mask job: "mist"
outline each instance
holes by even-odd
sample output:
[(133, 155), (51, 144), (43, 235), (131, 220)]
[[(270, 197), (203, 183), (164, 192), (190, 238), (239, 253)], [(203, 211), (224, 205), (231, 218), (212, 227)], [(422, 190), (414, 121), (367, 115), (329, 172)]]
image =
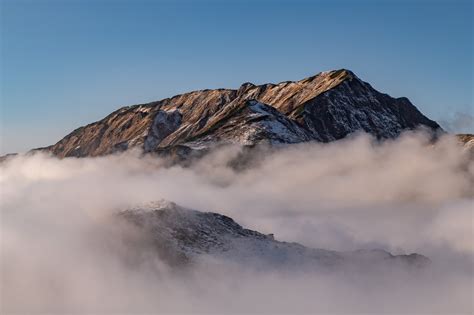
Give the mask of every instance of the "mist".
[[(473, 233), (474, 161), (451, 136), (443, 136), (434, 146), (423, 133), (406, 133), (397, 139), (379, 143), (365, 134), (328, 144), (304, 143), (273, 150), (262, 148), (244, 168), (232, 167), (233, 162), (244, 150), (239, 146), (229, 146), (217, 149), (188, 167), (178, 165), (170, 166), (165, 159), (142, 155), (138, 150), (104, 157), (58, 159), (42, 153), (14, 157), (0, 164), (1, 240), (1, 313), (14, 313), (316, 313), (473, 313), (472, 297), (474, 292), (474, 237)], [(225, 214), (243, 226), (264, 233), (273, 233), (279, 241), (297, 242), (309, 247), (343, 251), (362, 249), (383, 249), (395, 254), (419, 253), (430, 258), (432, 264), (420, 270), (343, 270), (327, 273), (291, 269), (283, 271), (254, 269), (250, 262), (246, 264), (218, 261), (205, 257), (191, 267), (179, 271), (163, 262), (153, 249), (142, 245), (136, 231), (112, 219), (116, 212), (137, 204), (161, 199), (169, 200), (188, 208)]]
[(463, 112), (458, 111), (451, 115), (447, 117), (449, 118), (443, 117), (445, 118), (440, 119), (440, 123), (448, 132), (453, 133), (471, 133), (472, 130), (474, 130), (474, 116), (472, 110)]

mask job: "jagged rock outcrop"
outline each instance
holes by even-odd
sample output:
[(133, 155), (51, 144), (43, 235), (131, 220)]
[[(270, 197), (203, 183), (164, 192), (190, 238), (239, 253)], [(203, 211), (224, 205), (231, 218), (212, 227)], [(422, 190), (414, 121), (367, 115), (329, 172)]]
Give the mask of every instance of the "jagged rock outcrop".
[(474, 149), (474, 135), (472, 134), (457, 134), (456, 136), (459, 141), (465, 148), (470, 149)]
[(405, 266), (422, 267), (429, 263), (429, 259), (419, 254), (401, 255), (393, 255), (383, 250), (360, 250), (349, 252), (340, 252), (322, 249), (312, 249), (296, 243), (281, 242), (274, 239), (273, 233), (268, 235), (244, 228), (229, 217), (217, 213), (203, 212), (187, 209), (170, 202), (162, 201), (137, 207), (120, 212), (119, 216), (136, 227), (153, 248), (157, 250), (162, 259), (173, 265), (186, 264), (204, 256), (258, 267), (271, 268), (281, 268), (297, 270), (301, 268), (336, 268), (346, 266), (365, 266), (369, 265), (382, 266), (397, 264), (401, 264)]
[(467, 153), (471, 160), (474, 160), (474, 135), (472, 134), (457, 134), (456, 136), (458, 140), (458, 142), (462, 145), (463, 149)]
[(259, 85), (245, 83), (237, 90), (223, 89), (195, 91), (155, 102), (121, 108), (99, 121), (77, 129), (54, 145), (44, 149), (59, 157), (78, 157), (103, 155), (138, 147), (146, 152), (172, 150), (178, 146), (183, 149), (207, 147), (217, 143), (236, 143), (244, 145), (252, 145), (262, 142), (274, 144), (303, 142), (312, 140), (327, 142), (343, 138), (352, 133), (360, 131), (369, 133), (380, 139), (397, 137), (402, 131), (422, 127), (435, 131), (442, 130), (437, 123), (427, 118), (406, 98), (393, 98), (377, 91), (350, 71), (342, 70), (323, 72), (303, 80)]

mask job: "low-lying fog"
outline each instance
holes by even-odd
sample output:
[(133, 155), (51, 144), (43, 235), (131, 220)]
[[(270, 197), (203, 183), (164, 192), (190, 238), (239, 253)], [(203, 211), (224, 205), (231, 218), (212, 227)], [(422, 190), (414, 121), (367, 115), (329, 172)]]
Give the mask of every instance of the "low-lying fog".
[[(1, 313), (281, 313), (469, 313), (473, 312), (474, 250), (473, 227), (473, 190), (474, 164), (453, 138), (445, 137), (435, 146), (430, 145), (422, 134), (409, 134), (377, 146), (367, 135), (329, 144), (297, 144), (269, 154), (261, 153), (253, 166), (238, 172), (228, 164), (242, 150), (237, 147), (228, 147), (216, 151), (189, 167), (164, 167), (163, 161), (155, 157), (143, 157), (137, 152), (105, 157), (61, 160), (42, 154), (15, 157), (0, 165), (1, 237)], [(122, 245), (117, 233), (128, 233), (110, 223), (109, 217), (117, 210), (134, 204), (166, 198), (188, 208), (226, 214), (245, 227), (265, 233), (274, 233), (277, 240), (298, 242), (309, 247), (337, 250), (353, 250), (363, 248), (381, 248), (396, 254), (416, 252), (428, 256), (433, 263), (421, 270), (390, 270), (355, 273), (345, 270), (328, 274), (294, 270), (289, 266), (286, 272), (254, 270), (251, 266), (201, 261), (190, 270), (179, 272), (162, 263), (155, 253), (140, 253), (139, 263), (129, 264), (127, 257), (139, 253)]]

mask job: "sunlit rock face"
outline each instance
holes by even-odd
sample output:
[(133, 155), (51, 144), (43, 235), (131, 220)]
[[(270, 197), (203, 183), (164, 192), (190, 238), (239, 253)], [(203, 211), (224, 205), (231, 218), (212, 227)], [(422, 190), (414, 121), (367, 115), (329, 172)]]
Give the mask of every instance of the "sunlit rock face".
[(457, 135), (456, 135), (458, 140), (465, 148), (469, 150), (473, 150), (474, 148), (474, 135), (472, 134), (459, 134)]
[(314, 76), (298, 81), (288, 81), (275, 84), (255, 85), (251, 83), (244, 83), (238, 90), (226, 89), (204, 90), (187, 93), (151, 103), (131, 106), (121, 108), (101, 120), (75, 130), (57, 143), (44, 149), (59, 157), (73, 156), (78, 157), (104, 155), (135, 148), (150, 152), (174, 149), (178, 146), (194, 149), (205, 148), (220, 143), (229, 143), (245, 145), (253, 145), (263, 142), (271, 144), (282, 144), (315, 141), (327, 142), (340, 139), (355, 132), (366, 132), (379, 139), (394, 138), (403, 131), (422, 127), (431, 131), (441, 131), (440, 125), (426, 117), (406, 98), (393, 98), (377, 91), (349, 70), (342, 69), (334, 71), (322, 72)]

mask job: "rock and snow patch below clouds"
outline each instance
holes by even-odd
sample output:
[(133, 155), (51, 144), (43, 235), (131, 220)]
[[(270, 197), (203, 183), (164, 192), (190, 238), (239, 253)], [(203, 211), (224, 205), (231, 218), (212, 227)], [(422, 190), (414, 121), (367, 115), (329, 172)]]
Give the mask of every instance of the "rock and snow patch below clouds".
[(136, 207), (120, 212), (119, 216), (129, 222), (145, 235), (164, 260), (169, 262), (173, 265), (182, 265), (201, 259), (209, 258), (213, 260), (225, 261), (255, 268), (297, 270), (304, 268), (319, 270), (331, 269), (336, 270), (343, 267), (349, 267), (357, 269), (370, 265), (374, 267), (395, 266), (400, 265), (414, 267), (425, 267), (429, 262), (428, 258), (418, 254), (404, 255), (393, 255), (383, 250), (359, 250), (351, 252), (339, 252), (330, 250), (309, 248), (297, 243), (282, 242), (275, 240), (273, 234), (264, 234), (244, 228), (229, 217), (217, 213), (203, 212), (187, 209), (170, 202), (162, 201)]

